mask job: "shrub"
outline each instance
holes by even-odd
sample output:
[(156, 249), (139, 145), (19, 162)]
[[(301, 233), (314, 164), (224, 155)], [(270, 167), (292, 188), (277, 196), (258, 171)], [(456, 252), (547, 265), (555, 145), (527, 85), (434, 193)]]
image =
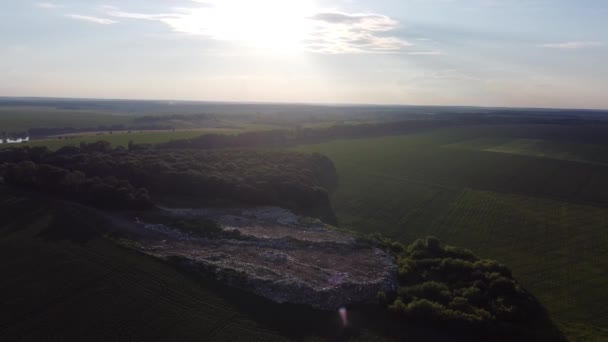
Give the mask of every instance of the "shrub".
[(428, 281), (423, 283), (408, 287), (403, 287), (399, 289), (399, 295), (403, 297), (411, 298), (416, 299), (427, 299), (436, 302), (443, 303), (447, 303), (452, 296), (451, 292), (446, 284), (433, 281)]
[[(428, 323), (440, 323), (452, 327), (483, 327), (489, 331), (500, 332), (531, 331), (523, 326), (530, 325), (543, 311), (539, 303), (524, 292), (512, 277), (509, 268), (493, 260), (481, 260), (468, 250), (441, 245), (438, 239), (431, 238), (417, 240), (399, 252), (394, 251), (398, 259), (400, 286), (395, 300), (388, 306), (391, 311), (398, 313), (410, 320), (419, 320)], [(376, 234), (374, 238), (385, 246), (391, 246), (391, 241)]]
[(379, 304), (383, 305), (387, 305), (386, 304), (388, 301), (386, 293), (383, 291), (379, 291), (376, 296), (377, 300), (378, 300)]

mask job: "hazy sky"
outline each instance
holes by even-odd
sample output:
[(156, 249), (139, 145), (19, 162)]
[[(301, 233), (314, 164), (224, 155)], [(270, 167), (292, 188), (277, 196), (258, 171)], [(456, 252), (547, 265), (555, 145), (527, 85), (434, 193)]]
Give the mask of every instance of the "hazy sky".
[(58, 0), (50, 2), (0, 0), (0, 96), (37, 96), (285, 102), (426, 104), (608, 108), (608, 0), (276, 0)]

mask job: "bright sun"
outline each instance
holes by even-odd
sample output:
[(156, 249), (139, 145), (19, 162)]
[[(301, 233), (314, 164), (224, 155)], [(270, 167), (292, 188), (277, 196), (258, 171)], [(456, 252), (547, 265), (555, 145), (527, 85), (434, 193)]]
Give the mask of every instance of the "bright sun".
[(266, 48), (289, 49), (297, 48), (302, 46), (302, 42), (313, 31), (313, 23), (309, 18), (314, 13), (315, 7), (313, 1), (260, 0), (256, 1), (246, 0), (224, 0), (215, 2), (213, 6), (199, 8), (183, 14), (174, 25), (179, 25), (182, 31), (199, 33), (207, 35), (219, 40), (240, 41), (254, 46)]

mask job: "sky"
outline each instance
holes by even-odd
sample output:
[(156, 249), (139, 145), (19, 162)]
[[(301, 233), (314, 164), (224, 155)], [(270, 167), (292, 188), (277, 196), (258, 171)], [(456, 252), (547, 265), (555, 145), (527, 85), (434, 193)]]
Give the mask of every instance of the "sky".
[(58, 0), (52, 1), (0, 0), (0, 96), (20, 96), (268, 102), (498, 106), (608, 109), (608, 0), (227, 0)]

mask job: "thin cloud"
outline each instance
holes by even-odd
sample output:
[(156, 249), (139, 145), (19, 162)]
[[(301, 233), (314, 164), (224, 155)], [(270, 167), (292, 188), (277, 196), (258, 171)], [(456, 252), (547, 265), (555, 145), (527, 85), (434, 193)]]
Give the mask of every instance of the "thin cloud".
[(336, 24), (347, 25), (364, 28), (369, 30), (378, 31), (390, 31), (398, 26), (398, 22), (387, 16), (376, 14), (353, 14), (337, 12), (322, 12), (314, 15), (310, 18), (314, 21), (323, 22), (331, 24)]
[(66, 14), (65, 16), (69, 18), (77, 20), (84, 21), (97, 24), (108, 25), (117, 23), (117, 21), (109, 19), (96, 17), (77, 14)]
[(394, 52), (399, 51), (411, 45), (407, 41), (395, 36), (385, 35), (399, 27), (399, 23), (395, 20), (387, 16), (378, 14), (363, 14), (336, 12), (322, 12), (314, 15), (309, 19), (313, 21), (315, 29), (309, 40), (308, 48), (313, 51), (332, 54), (370, 52)]
[(112, 10), (107, 13), (110, 16), (118, 18), (133, 19), (142, 20), (157, 21), (161, 21), (169, 24), (169, 21), (173, 19), (176, 20), (180, 19), (180, 16), (177, 14), (148, 14), (125, 12)]
[[(137, 20), (156, 21), (163, 23), (175, 32), (208, 37), (209, 39), (239, 41), (256, 40), (256, 35), (265, 36), (276, 36), (283, 40), (291, 40), (308, 51), (317, 53), (332, 54), (373, 52), (380, 53), (384, 52), (389, 53), (398, 52), (410, 46), (408, 42), (390, 33), (400, 27), (397, 21), (387, 16), (374, 13), (349, 13), (334, 11), (312, 11), (306, 15), (287, 10), (289, 16), (285, 16), (284, 9), (262, 7), (244, 14), (225, 10), (219, 2), (204, 1), (194, 8), (176, 8), (164, 13), (138, 13), (113, 10), (105, 12), (111, 17)], [(298, 22), (297, 28), (291, 36), (292, 21)]]
[(55, 3), (45, 2), (40, 2), (35, 4), (35, 6), (39, 8), (49, 9), (53, 9), (62, 7), (61, 5), (53, 4)]
[(542, 44), (538, 46), (545, 48), (558, 49), (569, 49), (571, 50), (576, 49), (580, 49), (596, 47), (604, 46), (603, 42), (591, 41), (572, 41), (568, 42), (552, 43)]
[(441, 51), (411, 51), (413, 52), (408, 52), (405, 54), (412, 55), (430, 55), (434, 56), (443, 55), (445, 54)]

